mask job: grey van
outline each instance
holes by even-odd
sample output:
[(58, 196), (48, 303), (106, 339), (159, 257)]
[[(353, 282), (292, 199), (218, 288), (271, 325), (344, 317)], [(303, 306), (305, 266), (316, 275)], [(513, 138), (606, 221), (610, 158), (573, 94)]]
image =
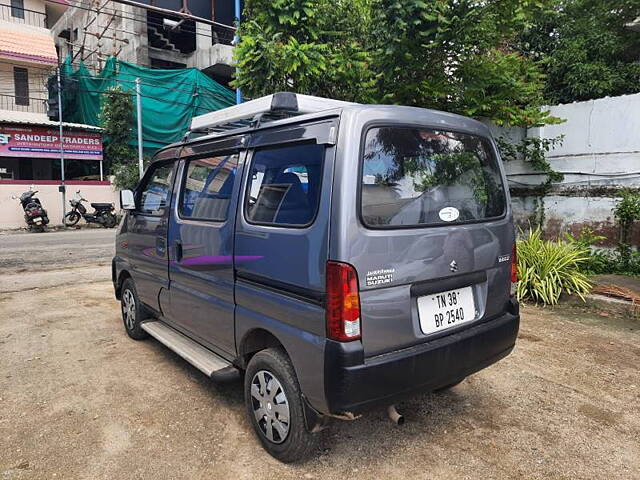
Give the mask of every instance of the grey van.
[(282, 462), (298, 461), (313, 452), (320, 431), (331, 418), (352, 419), (373, 405), (390, 406), (410, 395), (448, 388), (511, 353), (519, 327), (519, 307), (513, 295), (515, 276), (514, 227), (504, 172), (496, 146), (485, 124), (461, 116), (412, 107), (363, 105), (287, 93), (279, 93), (194, 118), (189, 136), (157, 153), (134, 192), (121, 191), (121, 206), (126, 212), (118, 228), (112, 274), (116, 297), (121, 301), (125, 330), (132, 339), (156, 338), (216, 381), (243, 372), (247, 415), (263, 447)]

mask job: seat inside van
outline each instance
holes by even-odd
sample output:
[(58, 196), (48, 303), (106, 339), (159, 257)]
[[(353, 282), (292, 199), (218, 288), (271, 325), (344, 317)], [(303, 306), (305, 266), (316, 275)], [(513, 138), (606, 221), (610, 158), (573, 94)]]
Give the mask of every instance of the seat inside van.
[(322, 168), (321, 159), (318, 149), (323, 147), (319, 145), (307, 144), (281, 148), (277, 150), (263, 150), (256, 153), (253, 160), (252, 173), (247, 215), (250, 221), (261, 223), (268, 223), (303, 226), (311, 223), (317, 209), (321, 179)]

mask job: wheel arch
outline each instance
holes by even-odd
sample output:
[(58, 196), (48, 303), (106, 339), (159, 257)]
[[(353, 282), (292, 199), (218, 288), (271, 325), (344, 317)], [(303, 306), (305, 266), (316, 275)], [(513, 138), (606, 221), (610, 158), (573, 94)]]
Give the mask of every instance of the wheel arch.
[(283, 343), (271, 332), (263, 328), (258, 327), (250, 330), (245, 333), (240, 342), (238, 348), (238, 353), (237, 362), (242, 369), (246, 369), (246, 368), (252, 356), (261, 351), (268, 348), (281, 348), (289, 357), (289, 355)]
[[(122, 286), (126, 279), (132, 278), (131, 274), (126, 270), (122, 270), (119, 274), (117, 280), (115, 283), (115, 293), (116, 299), (121, 300), (121, 294)], [(113, 279), (116, 274), (115, 269), (115, 265), (112, 272)]]

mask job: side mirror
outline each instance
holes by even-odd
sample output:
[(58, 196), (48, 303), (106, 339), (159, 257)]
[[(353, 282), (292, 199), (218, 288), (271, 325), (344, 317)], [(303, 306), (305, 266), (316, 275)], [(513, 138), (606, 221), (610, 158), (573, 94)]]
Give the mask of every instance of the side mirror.
[(120, 190), (120, 205), (123, 210), (135, 210), (135, 202), (134, 193), (130, 190)]

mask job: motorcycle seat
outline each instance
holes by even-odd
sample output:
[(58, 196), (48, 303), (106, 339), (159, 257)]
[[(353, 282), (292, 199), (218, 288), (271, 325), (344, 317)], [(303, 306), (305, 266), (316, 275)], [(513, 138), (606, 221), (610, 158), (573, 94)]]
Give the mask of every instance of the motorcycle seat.
[(102, 209), (109, 208), (109, 209), (114, 205), (111, 203), (91, 203), (91, 206), (96, 209)]

